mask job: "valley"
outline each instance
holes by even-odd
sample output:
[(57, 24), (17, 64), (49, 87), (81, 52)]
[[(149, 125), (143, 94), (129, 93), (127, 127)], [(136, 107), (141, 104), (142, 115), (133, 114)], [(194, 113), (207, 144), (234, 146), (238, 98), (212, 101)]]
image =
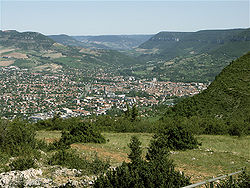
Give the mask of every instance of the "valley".
[(221, 175), (244, 169), (241, 175), (234, 177), (233, 182), (229, 179), (217, 182), (217, 188), (233, 184), (243, 188), (247, 187), (249, 175), (249, 132), (250, 128), (249, 67), (250, 58), (249, 47), (249, 29), (234, 29), (230, 30), (187, 32), (161, 32), (155, 35), (119, 35), (91, 36), (45, 35), (36, 32), (0, 31), (0, 186), (9, 186), (80, 187), (131, 187), (135, 184), (151, 187), (180, 187)]

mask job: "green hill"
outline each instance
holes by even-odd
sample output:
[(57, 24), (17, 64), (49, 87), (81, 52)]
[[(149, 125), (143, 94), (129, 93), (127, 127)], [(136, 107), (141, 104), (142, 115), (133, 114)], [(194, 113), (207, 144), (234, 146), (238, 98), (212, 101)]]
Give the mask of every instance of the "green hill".
[(101, 45), (103, 46), (102, 49), (107, 49), (105, 48), (116, 50), (130, 50), (138, 46), (146, 41), (152, 37), (154, 35), (102, 35), (98, 36), (73, 36), (73, 38), (87, 44), (92, 45)]
[(63, 34), (59, 35), (49, 35), (48, 37), (57, 42), (64, 45), (80, 47), (89, 48), (104, 49), (108, 49), (108, 47), (100, 44), (93, 44), (95, 43), (90, 44), (85, 42), (80, 42), (82, 41), (77, 40), (73, 37)]
[(207, 116), (221, 118), (230, 121), (234, 120), (238, 120), (250, 123), (250, 52), (245, 55), (239, 58), (231, 63), (226, 67), (222, 71), (215, 79), (208, 88), (201, 93), (193, 97), (185, 99), (169, 110), (166, 114), (172, 114), (176, 116), (183, 116), (187, 117), (196, 116)]
[(55, 42), (51, 39), (39, 33), (35, 32), (25, 32), (21, 33), (14, 30), (2, 31), (0, 29), (0, 45), (4, 47), (13, 47), (25, 50), (42, 50), (51, 48)]
[[(225, 46), (229, 45), (235, 42), (240, 42), (244, 44), (249, 47), (250, 41), (249, 32), (250, 34), (250, 29), (232, 29), (230, 30), (207, 30), (195, 32), (161, 32), (152, 37), (152, 38), (139, 46), (139, 48), (148, 49), (158, 49), (158, 53), (159, 55), (168, 59), (176, 56), (183, 55), (187, 55), (191, 52), (192, 54), (205, 53), (209, 53), (214, 52), (216, 48), (221, 48)], [(240, 56), (247, 52), (243, 48)], [(231, 55), (232, 51), (224, 51), (227, 52), (227, 55)], [(237, 49), (236, 45), (234, 48)]]
[(57, 36), (56, 38), (67, 45), (71, 44), (76, 46), (67, 46), (58, 43), (46, 36), (39, 33), (33, 32), (23, 32), (23, 33), (12, 30), (13, 31), (0, 31), (0, 47), (1, 53), (0, 57), (2, 62), (1, 62), (0, 66), (2, 65), (9, 64), (24, 68), (28, 68), (38, 70), (49, 70), (53, 69), (56, 70), (66, 68), (77, 68), (89, 70), (95, 70), (99, 68), (102, 68), (106, 70), (115, 71), (119, 70), (122, 67), (138, 63), (138, 60), (121, 53), (113, 50), (97, 49), (77, 47), (76, 43), (81, 43), (66, 35)]
[(140, 72), (144, 71), (145, 74), (157, 77), (160, 79), (175, 81), (183, 81), (190, 82), (194, 81), (199, 82), (207, 82), (212, 81), (221, 70), (233, 60), (241, 56), (250, 50), (250, 29), (232, 29), (230, 30), (207, 30), (195, 32), (161, 32), (152, 37), (152, 38), (138, 47), (137, 51), (142, 51), (143, 53), (139, 58), (146, 63), (140, 67), (135, 71)]

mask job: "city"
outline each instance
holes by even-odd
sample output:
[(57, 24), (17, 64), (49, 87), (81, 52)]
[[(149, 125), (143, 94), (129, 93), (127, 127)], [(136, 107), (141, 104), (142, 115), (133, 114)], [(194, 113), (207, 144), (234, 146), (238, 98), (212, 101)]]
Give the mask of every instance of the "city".
[[(132, 105), (135, 104), (141, 107), (148, 107), (159, 104), (164, 103), (169, 105), (173, 105), (172, 97), (182, 97), (194, 95), (207, 88), (208, 84), (196, 83), (167, 82), (159, 81), (155, 78), (151, 80), (142, 79), (137, 79), (131, 76), (126, 77), (103, 72), (101, 71), (97, 74), (89, 74), (88, 76), (80, 71), (69, 71), (71, 70), (57, 71), (56, 73), (36, 72), (31, 72), (26, 69), (21, 69), (15, 66), (1, 67), (1, 78), (0, 83), (2, 86), (0, 92), (1, 107), (0, 114), (6, 118), (12, 118), (19, 116), (35, 119), (45, 119), (53, 117), (54, 114), (60, 112), (61, 117), (65, 117), (85, 116), (93, 114), (98, 115), (107, 113), (110, 109), (115, 108), (122, 110), (126, 110), (126, 104)], [(91, 77), (90, 81), (85, 78)]]

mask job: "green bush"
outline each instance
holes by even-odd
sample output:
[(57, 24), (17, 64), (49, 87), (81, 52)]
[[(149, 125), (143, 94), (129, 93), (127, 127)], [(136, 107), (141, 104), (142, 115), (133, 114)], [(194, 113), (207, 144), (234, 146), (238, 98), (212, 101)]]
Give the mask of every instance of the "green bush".
[(0, 174), (4, 169), (5, 167), (6, 169), (6, 165), (4, 164), (7, 164), (9, 160), (10, 156), (10, 155), (0, 151)]
[(0, 147), (2, 151), (7, 153), (13, 156), (28, 154), (34, 151), (36, 147), (37, 142), (35, 138), (35, 131), (33, 127), (29, 124), (23, 121), (19, 120), (16, 119), (11, 122), (5, 122), (0, 128)]
[[(148, 161), (142, 160), (141, 153), (140, 142), (137, 137), (133, 137), (129, 146), (131, 150), (129, 157), (131, 159), (131, 163), (124, 163), (120, 166), (112, 170), (109, 170), (106, 174), (102, 174), (102, 175), (98, 177), (94, 184), (94, 188), (107, 187), (119, 187), (123, 188), (132, 187), (181, 187), (190, 184), (190, 180), (179, 172), (174, 170), (174, 166), (172, 162), (168, 158), (168, 152), (164, 149), (160, 148), (156, 149), (152, 149), (148, 151), (149, 153), (154, 150), (155, 151), (159, 151), (158, 153), (154, 153), (154, 157), (148, 157)], [(153, 156), (153, 154), (149, 154), (148, 156)], [(155, 147), (154, 145), (150, 147)]]
[(105, 143), (105, 139), (100, 133), (100, 132), (95, 129), (90, 123), (81, 122), (79, 123), (73, 127), (71, 129), (69, 132), (63, 131), (62, 134), (61, 138), (59, 142), (60, 143), (64, 143), (65, 145), (69, 145), (73, 143), (80, 142), (86, 143), (90, 142), (97, 143)]
[(219, 135), (223, 135), (227, 134), (227, 133), (228, 126), (227, 125), (223, 120), (215, 118), (211, 118), (205, 117), (207, 118), (201, 118), (201, 126), (199, 126), (203, 128), (203, 134)]
[(142, 152), (142, 150), (140, 146), (141, 146), (141, 142), (139, 140), (136, 136), (132, 136), (131, 138), (131, 142), (128, 145), (131, 151), (129, 155), (128, 156), (128, 157), (131, 161), (133, 163), (141, 162), (142, 160), (142, 156), (141, 158)]
[(101, 161), (97, 156), (98, 155), (95, 156), (93, 161), (89, 161), (84, 158), (80, 156), (75, 152), (73, 150), (69, 151), (62, 149), (63, 150), (59, 150), (48, 160), (48, 164), (51, 165), (60, 165), (68, 168), (75, 169), (79, 169), (83, 170), (84, 173), (89, 174), (98, 174), (107, 170), (109, 167), (110, 166), (108, 162), (107, 161), (105, 162)]
[(145, 120), (138, 119), (131, 121), (131, 119), (130, 118), (122, 117), (113, 117), (105, 116), (101, 116), (96, 118), (96, 122), (94, 123), (97, 128), (103, 131), (122, 132), (146, 132), (150, 133), (155, 131), (155, 124)]
[(18, 170), (22, 171), (27, 169), (34, 168), (36, 167), (35, 162), (33, 158), (34, 157), (28, 156), (22, 156), (18, 158), (11, 162), (9, 166), (11, 170)]
[(229, 125), (228, 131), (229, 135), (234, 136), (238, 136), (238, 137), (242, 136), (247, 135), (249, 134), (250, 126), (250, 124), (248, 122), (240, 121), (232, 121), (234, 122), (230, 122)]
[(66, 131), (71, 129), (71, 127), (75, 126), (77, 124), (82, 121), (82, 119), (78, 117), (74, 117), (65, 119), (60, 118), (60, 114), (55, 114), (53, 118), (48, 119), (44, 120), (41, 120), (35, 123), (35, 128), (38, 130), (45, 130), (43, 129), (50, 130), (62, 130)]
[(161, 122), (159, 128), (158, 132), (154, 135), (154, 139), (152, 142), (152, 144), (158, 145), (156, 146), (164, 148), (162, 147), (168, 148), (172, 150), (181, 150), (192, 149), (197, 148), (200, 144), (197, 140), (183, 125), (179, 124), (179, 122), (172, 119), (168, 119), (168, 121)]
[(177, 116), (176, 117), (172, 117), (162, 118), (162, 121), (166, 124), (168, 124), (174, 121), (176, 125), (177, 124), (180, 125), (186, 129), (189, 132), (193, 134), (202, 134), (219, 135), (223, 135), (228, 134), (228, 125), (226, 121), (220, 118), (216, 117), (209, 117), (193, 116), (189, 118), (185, 117)]

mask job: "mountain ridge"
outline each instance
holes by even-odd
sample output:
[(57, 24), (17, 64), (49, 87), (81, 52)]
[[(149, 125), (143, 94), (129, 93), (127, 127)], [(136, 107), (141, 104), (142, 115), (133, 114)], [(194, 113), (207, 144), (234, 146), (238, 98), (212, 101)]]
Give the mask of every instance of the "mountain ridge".
[[(113, 50), (97, 49), (92, 49), (80, 47), (64, 45), (56, 42), (50, 38), (40, 33), (34, 32), (3, 31), (0, 31), (0, 49), (3, 49), (3, 53), (1, 53), (1, 59), (3, 64), (12, 61), (11, 65), (19, 66), (25, 68), (32, 68), (40, 67), (45, 64), (49, 67), (52, 64), (56, 64), (67, 68), (93, 69), (102, 67), (109, 69), (113, 67), (115, 72), (119, 67), (129, 64), (136, 64), (137, 60), (119, 52)], [(11, 52), (19, 53), (19, 57), (13, 54), (6, 56), (5, 54)], [(65, 35), (61, 36), (65, 38)]]
[(196, 32), (161, 32), (152, 37), (151, 39), (139, 46), (136, 50), (142, 52), (139, 58), (146, 63), (137, 69), (136, 72), (145, 74), (165, 80), (192, 82), (192, 81), (201, 82), (211, 82), (220, 71), (233, 60), (247, 53), (250, 49), (250, 28), (246, 29), (213, 30), (204, 30)]

